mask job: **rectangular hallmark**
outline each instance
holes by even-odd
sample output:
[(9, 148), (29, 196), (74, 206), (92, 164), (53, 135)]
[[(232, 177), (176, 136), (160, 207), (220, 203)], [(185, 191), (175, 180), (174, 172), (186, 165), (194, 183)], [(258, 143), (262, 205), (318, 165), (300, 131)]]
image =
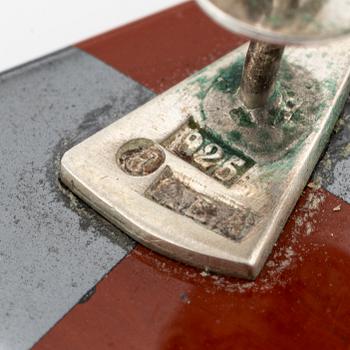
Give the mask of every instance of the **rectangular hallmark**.
[(175, 174), (171, 169), (167, 166), (156, 180), (147, 190), (145, 195), (157, 203), (194, 220), (196, 222), (203, 225), (208, 229), (228, 238), (238, 241), (244, 238), (248, 232), (250, 227), (256, 223), (256, 217), (250, 209), (239, 206), (231, 206), (197, 192), (185, 185)]
[(201, 128), (194, 122), (191, 116), (188, 121), (179, 129), (163, 142), (163, 146), (170, 151), (199, 169), (205, 173), (228, 187), (232, 186), (242, 175), (255, 165), (255, 161), (229, 145), (222, 140), (219, 135), (215, 135), (205, 128)]

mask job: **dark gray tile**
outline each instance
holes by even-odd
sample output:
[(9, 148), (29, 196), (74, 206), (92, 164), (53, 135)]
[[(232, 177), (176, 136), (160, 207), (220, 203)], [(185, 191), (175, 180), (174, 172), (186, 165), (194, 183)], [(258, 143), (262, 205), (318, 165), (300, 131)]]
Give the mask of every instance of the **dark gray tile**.
[(350, 99), (348, 99), (344, 109), (339, 119), (333, 132), (328, 146), (324, 154), (315, 171), (313, 178), (314, 181), (320, 183), (325, 189), (349, 203), (350, 203)]
[(58, 181), (58, 169), (61, 156), (67, 149), (132, 110), (152, 97), (151, 92), (103, 63), (77, 49), (71, 48), (0, 76), (0, 263), (0, 349), (25, 349), (30, 347), (93, 287), (133, 246), (133, 242), (64, 189)]

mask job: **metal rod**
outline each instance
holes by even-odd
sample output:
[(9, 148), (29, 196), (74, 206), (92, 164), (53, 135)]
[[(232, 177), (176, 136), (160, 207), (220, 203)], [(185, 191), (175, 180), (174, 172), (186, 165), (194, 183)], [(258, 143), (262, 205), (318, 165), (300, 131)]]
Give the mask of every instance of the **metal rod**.
[(280, 62), (284, 51), (284, 46), (269, 44), (255, 41), (251, 41), (246, 57), (240, 88), (240, 95), (242, 100), (246, 107), (251, 109), (263, 107), (266, 103), (273, 89), (277, 74), (280, 66)]

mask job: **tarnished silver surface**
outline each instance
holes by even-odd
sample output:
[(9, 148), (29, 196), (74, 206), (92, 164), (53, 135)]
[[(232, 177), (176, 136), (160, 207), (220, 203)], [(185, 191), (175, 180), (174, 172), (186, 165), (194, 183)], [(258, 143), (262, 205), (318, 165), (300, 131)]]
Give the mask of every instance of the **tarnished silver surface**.
[(350, 34), (350, 2), (347, 0), (196, 0), (205, 12), (221, 25), (232, 31), (257, 40), (280, 44), (301, 44), (318, 42)]
[[(202, 268), (246, 278), (255, 278), (262, 267), (310, 175), (327, 141), (349, 91), (350, 57), (350, 41), (341, 46), (337, 45), (314, 49), (287, 48), (276, 83), (276, 91), (269, 104), (270, 108), (258, 115), (241, 107), (237, 94), (247, 46), (241, 47), (83, 142), (66, 153), (61, 161), (61, 178), (71, 189), (107, 218), (145, 245), (168, 256)], [(139, 165), (144, 163), (144, 152), (135, 163), (134, 152), (128, 153), (141, 139), (145, 146), (155, 144), (162, 152), (151, 152), (150, 162), (157, 165), (143, 174)], [(125, 172), (123, 166), (130, 156), (129, 171)], [(165, 161), (153, 161), (163, 152)], [(118, 160), (123, 153), (123, 162)]]

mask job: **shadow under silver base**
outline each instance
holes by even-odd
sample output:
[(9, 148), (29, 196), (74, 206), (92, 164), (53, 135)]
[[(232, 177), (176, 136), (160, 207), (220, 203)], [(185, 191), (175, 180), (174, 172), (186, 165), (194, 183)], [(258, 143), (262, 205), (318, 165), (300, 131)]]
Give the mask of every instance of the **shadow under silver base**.
[(237, 49), (68, 151), (61, 161), (61, 178), (69, 188), (112, 222), (144, 245), (163, 254), (194, 266), (221, 273), (252, 279), (258, 275), (303, 189), (326, 143), (349, 92), (350, 42), (319, 48), (287, 48), (280, 72), (275, 93), (267, 110), (245, 110), (237, 98), (240, 76), (247, 45)]

